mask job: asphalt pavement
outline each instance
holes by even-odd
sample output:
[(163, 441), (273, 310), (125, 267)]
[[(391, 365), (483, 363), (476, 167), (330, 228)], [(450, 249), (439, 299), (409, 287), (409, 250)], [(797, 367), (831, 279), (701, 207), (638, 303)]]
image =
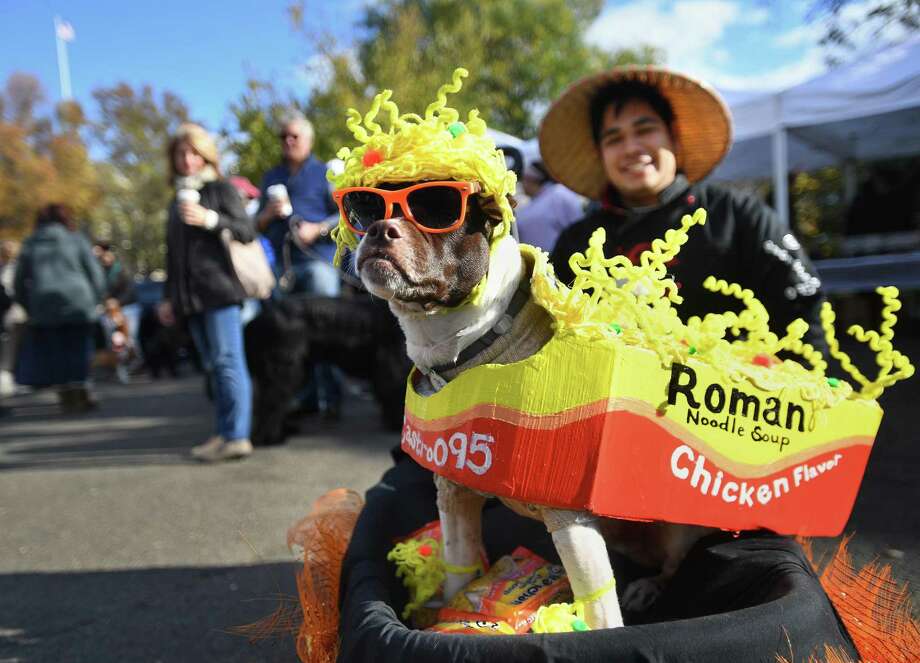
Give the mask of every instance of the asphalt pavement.
[(0, 420), (0, 663), (208, 662), (297, 662), (292, 635), (251, 643), (231, 629), (257, 621), (296, 597), (294, 578), (298, 565), (284, 543), (287, 528), (306, 514), (313, 500), (328, 490), (342, 485), (362, 492), (376, 482), (391, 462), (388, 451), (399, 435), (380, 431), (375, 403), (353, 395), (342, 422), (306, 421), (305, 431), (278, 448), (258, 448), (248, 460), (206, 466), (186, 458), (189, 448), (208, 437), (211, 417), (199, 375), (178, 380), (98, 385), (101, 409), (88, 415), (68, 417), (58, 414), (53, 393), (42, 392), (5, 399), (14, 415)]
[[(207, 662), (296, 662), (292, 634), (251, 643), (232, 629), (252, 623), (294, 600), (297, 563), (285, 546), (285, 530), (307, 512), (314, 498), (340, 485), (364, 492), (391, 463), (389, 452), (399, 436), (380, 430), (375, 403), (352, 394), (342, 422), (305, 421), (304, 431), (279, 448), (259, 448), (249, 460), (204, 466), (187, 459), (188, 449), (208, 437), (211, 415), (199, 375), (176, 380), (98, 385), (102, 408), (84, 416), (60, 416), (52, 392), (25, 393), (5, 401), (14, 414), (0, 421), (0, 663)], [(916, 588), (920, 582), (920, 512), (917, 508), (920, 441), (917, 431), (920, 378), (915, 378), (884, 395), (885, 416), (847, 532), (855, 535), (849, 546), (860, 564), (873, 559), (892, 565), (895, 577)], [(920, 341), (902, 337), (900, 346), (920, 365)], [(836, 539), (816, 540), (818, 553), (834, 548)]]

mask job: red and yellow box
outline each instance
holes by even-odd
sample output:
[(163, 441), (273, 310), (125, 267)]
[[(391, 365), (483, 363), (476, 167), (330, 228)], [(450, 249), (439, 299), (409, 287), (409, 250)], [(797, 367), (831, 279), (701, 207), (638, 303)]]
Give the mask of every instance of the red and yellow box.
[(596, 342), (572, 335), (556, 336), (537, 354), (510, 365), (484, 365), (465, 371), (436, 394), (424, 397), (415, 392), (410, 374), (401, 448), (422, 465), (461, 484), (502, 497), (561, 508), (586, 510), (602, 516), (703, 525), (733, 530), (764, 528), (787, 534), (835, 536), (841, 532), (850, 514), (883, 412), (874, 400), (851, 399), (823, 409), (787, 390), (769, 393), (745, 380), (730, 384), (706, 363), (693, 358), (663, 369), (656, 353), (620, 342)]

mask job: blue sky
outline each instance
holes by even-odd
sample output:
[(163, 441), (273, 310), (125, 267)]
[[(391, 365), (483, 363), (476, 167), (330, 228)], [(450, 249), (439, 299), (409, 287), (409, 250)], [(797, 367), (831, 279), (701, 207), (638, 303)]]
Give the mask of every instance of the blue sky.
[[(292, 30), (286, 11), (289, 0), (228, 0), (203, 2), (163, 0), (154, 3), (107, 0), (0, 0), (0, 83), (16, 70), (37, 75), (50, 102), (59, 99), (53, 20), (56, 14), (71, 23), (77, 36), (68, 48), (74, 97), (91, 108), (91, 90), (124, 81), (132, 85), (151, 84), (158, 93), (167, 88), (186, 100), (193, 116), (213, 130), (229, 127), (228, 103), (240, 97), (248, 77), (266, 78), (302, 97), (306, 95), (310, 79), (303, 66), (311, 56), (308, 39)], [(722, 90), (755, 90), (774, 89), (806, 80), (824, 70), (823, 54), (817, 44), (822, 26), (804, 21), (810, 0), (775, 2), (760, 0), (611, 0), (586, 37), (593, 43), (611, 49), (649, 43), (662, 49), (670, 66), (706, 79)], [(367, 0), (340, 0), (334, 2), (309, 2), (311, 24), (325, 26), (344, 42), (354, 34), (354, 22)], [(855, 17), (866, 3), (856, 2), (850, 10)]]
[[(91, 91), (100, 86), (111, 86), (123, 80), (134, 86), (149, 83), (158, 92), (168, 88), (184, 99), (196, 119), (202, 120), (213, 130), (228, 122), (227, 105), (244, 91), (246, 80), (251, 76), (289, 82), (288, 87), (296, 91), (303, 86), (301, 66), (309, 56), (307, 40), (292, 29), (286, 12), (287, 0), (225, 0), (218, 2), (163, 0), (148, 3), (119, 0), (0, 0), (0, 82), (16, 71), (32, 73), (40, 79), (50, 100), (57, 101), (59, 93), (53, 19), (58, 14), (73, 26), (77, 39), (67, 45), (74, 97), (85, 105), (91, 102)], [(333, 28), (337, 30), (349, 23), (343, 16)], [(352, 7), (359, 3), (340, 2), (338, 7)]]

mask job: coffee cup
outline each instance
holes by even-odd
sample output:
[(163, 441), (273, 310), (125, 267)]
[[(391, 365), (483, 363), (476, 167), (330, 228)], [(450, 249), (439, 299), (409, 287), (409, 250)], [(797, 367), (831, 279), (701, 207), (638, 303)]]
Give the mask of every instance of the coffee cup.
[(270, 186), (266, 189), (266, 193), (270, 201), (281, 201), (283, 205), (281, 213), (283, 217), (292, 216), (293, 210), (290, 201), (288, 192), (284, 184), (279, 183)]
[(184, 188), (178, 190), (176, 196), (177, 201), (181, 203), (187, 202), (197, 204), (200, 200), (200, 192), (194, 189)]

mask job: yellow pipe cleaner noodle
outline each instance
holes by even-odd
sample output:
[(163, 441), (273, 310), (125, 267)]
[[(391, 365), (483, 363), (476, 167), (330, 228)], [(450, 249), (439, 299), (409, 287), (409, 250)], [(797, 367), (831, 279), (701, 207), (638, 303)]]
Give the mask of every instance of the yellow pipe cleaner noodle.
[(558, 603), (539, 607), (530, 628), (535, 633), (557, 633), (590, 630), (584, 618), (585, 604), (599, 599), (609, 592), (614, 591), (616, 586), (616, 579), (612, 579), (608, 583), (587, 595), (576, 597), (572, 603)]
[[(594, 232), (584, 253), (574, 253), (569, 260), (575, 278), (571, 289), (555, 281), (546, 254), (525, 246), (536, 264), (533, 292), (538, 301), (553, 316), (556, 332), (643, 346), (657, 353), (664, 367), (692, 356), (710, 365), (729, 381), (747, 380), (765, 390), (793, 389), (818, 409), (851, 397), (877, 399), (885, 388), (914, 374), (909, 359), (892, 347), (893, 329), (900, 304), (896, 287), (878, 288), (884, 303), (883, 322), (878, 332), (854, 326), (847, 331), (874, 351), (880, 371), (874, 381), (862, 375), (839, 346), (833, 330), (834, 313), (826, 303), (820, 315), (831, 353), (860, 388), (856, 393), (848, 383), (825, 377), (827, 364), (820, 352), (802, 340), (809, 327), (803, 320), (795, 320), (780, 337), (769, 329), (769, 314), (752, 291), (710, 276), (702, 285), (708, 290), (738, 299), (745, 306), (741, 312), (712, 313), (682, 322), (676, 308), (682, 301), (676, 283), (667, 276), (667, 263), (678, 254), (692, 226), (706, 223), (706, 212), (702, 209), (682, 218), (680, 227), (653, 241), (634, 266), (626, 256), (604, 257), (604, 228)], [(345, 167), (340, 175), (327, 175), (336, 188), (443, 179), (480, 182), (483, 196), (492, 197), (502, 216), (491, 237), (492, 246), (509, 233), (514, 217), (508, 196), (515, 191), (516, 176), (507, 169), (503, 154), (486, 134), (486, 124), (473, 109), (463, 124), (457, 110), (448, 106), (448, 95), (460, 92), (467, 70), (457, 67), (450, 83), (443, 85), (423, 115), (401, 114), (388, 89), (378, 93), (365, 115), (349, 108), (346, 124), (360, 145), (337, 152)], [(359, 241), (343, 222), (332, 232), (337, 245), (336, 264), (340, 262), (344, 249), (355, 250)], [(803, 363), (791, 360), (762, 363), (753, 361), (759, 354), (772, 358), (783, 350), (801, 356)], [(486, 280), (482, 280), (464, 303), (477, 301)], [(741, 339), (730, 342), (726, 337), (729, 332)]]
[[(746, 380), (767, 391), (792, 390), (818, 410), (849, 398), (877, 399), (885, 388), (914, 374), (909, 358), (893, 348), (895, 313), (901, 307), (896, 287), (878, 288), (884, 304), (882, 325), (878, 331), (867, 331), (856, 325), (847, 331), (875, 351), (880, 374), (873, 380), (864, 377), (841, 350), (834, 333), (834, 312), (825, 302), (821, 317), (831, 354), (861, 388), (856, 393), (848, 383), (824, 376), (828, 364), (820, 352), (802, 340), (809, 327), (801, 318), (789, 324), (783, 337), (770, 331), (768, 311), (750, 289), (709, 276), (704, 282), (705, 289), (738, 299), (745, 308), (740, 312), (712, 313), (682, 321), (676, 311), (682, 301), (675, 282), (667, 276), (666, 263), (673, 259), (687, 239), (692, 226), (706, 224), (706, 211), (700, 208), (692, 215), (684, 215), (679, 228), (668, 230), (663, 239), (657, 238), (634, 266), (626, 256), (604, 257), (605, 230), (596, 229), (585, 252), (572, 254), (569, 263), (575, 277), (571, 289), (556, 281), (546, 253), (525, 245), (524, 250), (535, 263), (532, 291), (536, 300), (551, 314), (557, 334), (570, 334), (601, 342), (620, 342), (653, 350), (659, 357), (663, 368), (692, 357), (709, 365), (726, 381)], [(775, 355), (784, 350), (800, 356), (804, 362), (777, 359)], [(728, 332), (741, 338), (730, 342), (726, 337)]]
[[(397, 568), (396, 577), (402, 579), (410, 594), (410, 600), (406, 605), (402, 614), (403, 619), (407, 619), (415, 611), (436, 594), (446, 576), (445, 567), (440, 551), (440, 543), (431, 537), (419, 540), (412, 539), (396, 544), (387, 556), (387, 560), (395, 562)], [(426, 555), (420, 551), (427, 546)]]
[[(390, 90), (384, 90), (375, 96), (370, 108), (363, 116), (355, 109), (349, 109), (346, 124), (360, 145), (341, 148), (336, 156), (344, 161), (344, 171), (338, 175), (330, 173), (326, 176), (337, 189), (355, 186), (375, 187), (383, 183), (392, 183), (441, 180), (476, 181), (483, 187), (480, 196), (491, 197), (500, 210), (501, 220), (494, 229), (491, 241), (493, 248), (499, 239), (509, 234), (514, 217), (509, 197), (516, 189), (516, 175), (507, 168), (503, 154), (486, 133), (486, 124), (475, 109), (470, 111), (465, 122), (461, 122), (459, 112), (448, 105), (448, 94), (456, 94), (462, 87), (462, 79), (468, 76), (467, 70), (458, 67), (453, 73), (451, 82), (440, 87), (434, 101), (426, 108), (424, 117), (410, 113), (401, 115)], [(335, 264), (340, 264), (344, 250), (356, 250), (359, 241), (343, 222), (331, 233), (337, 245)], [(467, 301), (475, 301), (484, 286), (483, 279)], [(385, 114), (386, 130), (377, 120)]]
[(584, 603), (574, 602), (576, 603), (559, 603), (542, 606), (538, 608), (531, 626), (531, 631), (539, 634), (560, 633), (589, 630), (584, 618)]

